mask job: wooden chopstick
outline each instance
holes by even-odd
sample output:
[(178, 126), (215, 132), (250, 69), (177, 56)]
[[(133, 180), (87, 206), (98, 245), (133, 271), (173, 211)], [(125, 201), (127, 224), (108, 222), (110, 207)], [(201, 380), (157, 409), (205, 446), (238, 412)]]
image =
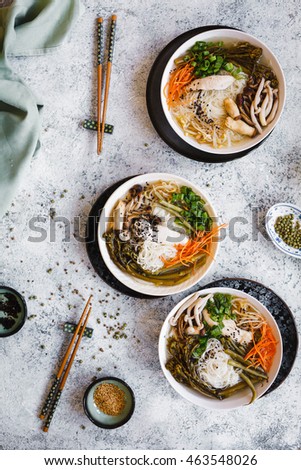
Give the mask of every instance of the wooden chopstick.
[(60, 384), (59, 385), (58, 390), (55, 396), (55, 398), (49, 411), (49, 414), (43, 428), (43, 432), (48, 432), (49, 427), (54, 415), (55, 410), (57, 406), (63, 390), (75, 357), (82, 338), (84, 333), (89, 316), (92, 310), (92, 307), (90, 307), (87, 314), (84, 322), (82, 326), (76, 343), (69, 361), (68, 363)]
[(100, 145), (101, 127), (101, 106), (102, 84), (103, 62), (103, 18), (99, 17), (97, 20), (97, 153), (100, 153), (99, 149)]
[(72, 349), (82, 324), (84, 318), (88, 310), (91, 300), (93, 296), (91, 294), (86, 304), (82, 314), (79, 322), (70, 342), (70, 343), (66, 352), (59, 370), (53, 383), (44, 405), (40, 414), (40, 419), (44, 419), (49, 410), (49, 407), (54, 398), (57, 389), (63, 372)]
[(103, 110), (101, 124), (101, 132), (98, 149), (98, 153), (100, 153), (102, 149), (105, 125), (106, 116), (108, 101), (110, 83), (113, 55), (115, 37), (117, 17), (114, 13), (112, 16), (110, 32), (109, 48), (108, 55), (108, 61), (106, 73), (105, 93), (104, 95)]

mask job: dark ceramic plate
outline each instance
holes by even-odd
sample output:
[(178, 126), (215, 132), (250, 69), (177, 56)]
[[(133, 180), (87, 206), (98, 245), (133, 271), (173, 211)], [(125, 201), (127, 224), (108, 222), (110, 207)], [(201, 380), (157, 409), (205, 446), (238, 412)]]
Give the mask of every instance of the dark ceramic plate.
[(223, 155), (205, 152), (194, 147), (185, 142), (171, 127), (164, 113), (161, 101), (161, 82), (163, 73), (170, 58), (177, 49), (186, 41), (196, 35), (210, 30), (219, 29), (236, 29), (231, 27), (216, 25), (212, 25), (204, 27), (200, 27), (189, 31), (179, 36), (169, 43), (161, 52), (155, 61), (152, 67), (148, 78), (146, 96), (148, 112), (153, 125), (158, 134), (167, 145), (177, 152), (189, 158), (200, 162), (219, 163), (229, 161), (243, 157), (258, 147), (268, 138), (271, 133), (259, 143), (248, 149), (237, 153)]
[(102, 193), (94, 204), (89, 215), (86, 230), (86, 246), (88, 255), (92, 265), (97, 273), (109, 286), (125, 295), (137, 298), (150, 299), (155, 297), (143, 294), (135, 291), (129, 288), (116, 279), (107, 267), (102, 258), (99, 247), (97, 236), (99, 219), (101, 214), (101, 212), (108, 199), (117, 188), (125, 182), (134, 177), (134, 175), (119, 181), (108, 188)]
[(262, 303), (269, 311), (273, 316), (278, 326), (281, 333), (283, 345), (283, 357), (279, 372), (274, 382), (264, 395), (266, 395), (273, 391), (281, 385), (288, 376), (293, 366), (298, 350), (298, 335), (294, 318), (291, 311), (285, 302), (274, 292), (272, 290), (257, 282), (252, 280), (236, 278), (224, 279), (218, 280), (204, 286), (200, 289), (204, 289), (214, 287), (226, 287), (240, 290), (252, 296)]

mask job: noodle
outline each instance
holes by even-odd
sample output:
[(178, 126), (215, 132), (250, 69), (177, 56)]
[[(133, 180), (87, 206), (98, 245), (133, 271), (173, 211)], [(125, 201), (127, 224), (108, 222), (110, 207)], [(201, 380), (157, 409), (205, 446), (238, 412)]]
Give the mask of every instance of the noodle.
[(265, 322), (264, 318), (262, 316), (259, 312), (247, 299), (239, 298), (235, 298), (232, 300), (233, 312), (237, 318), (236, 322), (238, 327), (247, 329), (248, 330), (255, 330), (260, 329)]
[(160, 199), (168, 200), (171, 195), (175, 192), (179, 191), (179, 186), (177, 183), (170, 181), (160, 181), (153, 183), (149, 184), (144, 193), (146, 198), (150, 200), (150, 201), (156, 197)]
[(177, 250), (172, 244), (168, 243), (159, 243), (149, 240), (145, 240), (142, 248), (137, 259), (138, 264), (145, 270), (153, 273), (157, 271), (165, 265), (162, 260), (162, 256), (165, 259), (172, 259), (176, 254)]
[(224, 105), (224, 99), (229, 98), (236, 99), (237, 94), (241, 93), (246, 85), (246, 78), (236, 80), (226, 90), (219, 90), (197, 91), (187, 92), (177, 105), (171, 108), (171, 112), (176, 120), (183, 129), (185, 135), (195, 138), (200, 143), (210, 143), (216, 148), (223, 146), (231, 146), (234, 142), (239, 142), (246, 137), (232, 131), (225, 126), (225, 121), (227, 114)]
[(206, 349), (199, 361), (198, 368), (198, 373), (201, 379), (207, 382), (212, 387), (216, 389), (221, 389), (235, 385), (241, 380), (239, 374), (228, 362), (230, 358), (224, 351), (222, 346), (219, 340), (212, 338), (208, 340)]

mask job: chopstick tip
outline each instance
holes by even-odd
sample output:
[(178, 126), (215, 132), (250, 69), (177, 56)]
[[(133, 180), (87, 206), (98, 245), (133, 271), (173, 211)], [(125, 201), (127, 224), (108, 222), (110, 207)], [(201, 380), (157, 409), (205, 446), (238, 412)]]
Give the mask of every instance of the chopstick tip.
[(103, 18), (102, 17), (98, 17), (97, 20), (98, 23), (102, 23), (103, 22)]
[(45, 415), (42, 414), (38, 417), (42, 420), (45, 418)]
[(48, 427), (44, 426), (46, 427), (43, 427), (43, 432), (48, 432)]
[(116, 21), (117, 20), (117, 16), (118, 15), (114, 14), (112, 16), (112, 21)]

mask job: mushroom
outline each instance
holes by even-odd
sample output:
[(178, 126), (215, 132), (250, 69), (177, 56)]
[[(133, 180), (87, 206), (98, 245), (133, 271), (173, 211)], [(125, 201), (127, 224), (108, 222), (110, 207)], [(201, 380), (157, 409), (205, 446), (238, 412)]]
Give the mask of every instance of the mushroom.
[(261, 106), (261, 109), (259, 113), (259, 119), (262, 126), (266, 126), (267, 125), (266, 118), (266, 109), (268, 105), (269, 101), (269, 96), (267, 92), (266, 95)]
[(274, 102), (271, 113), (270, 114), (267, 119), (267, 125), (271, 122), (272, 122), (276, 114), (278, 107), (278, 101), (277, 97), (274, 101)]
[[(200, 317), (194, 313), (194, 315), (190, 316), (191, 311), (193, 308), (195, 313), (195, 306), (198, 301), (198, 299), (188, 308), (187, 313), (184, 318), (184, 321), (189, 324), (188, 325), (185, 331), (186, 335), (193, 335), (200, 334), (200, 332), (203, 328), (204, 326), (202, 322), (200, 321)], [(197, 325), (193, 325), (193, 320), (196, 319), (197, 317), (197, 322), (196, 320)]]
[(231, 75), (212, 75), (202, 78), (193, 80), (188, 86), (188, 90), (192, 91), (203, 90), (224, 90), (228, 88), (236, 79)]
[(113, 221), (114, 229), (120, 231), (124, 230), (123, 229), (123, 224), (124, 220), (125, 212), (126, 205), (124, 201), (120, 200), (119, 201), (116, 207), (113, 212)]
[[(177, 326), (177, 322), (184, 311), (187, 310), (184, 320), (188, 325), (187, 329), (192, 327), (195, 332), (198, 328), (198, 332), (202, 330), (204, 325), (201, 320), (202, 311), (206, 305), (208, 300), (212, 299), (212, 294), (208, 294), (207, 296), (199, 298), (203, 292), (197, 292), (193, 295), (185, 302), (183, 304), (176, 313), (170, 320), (170, 324), (173, 326)], [(196, 326), (193, 325), (193, 319), (196, 324)], [(192, 333), (197, 334), (199, 333)], [(189, 333), (187, 334), (193, 334)]]
[[(212, 293), (202, 298), (198, 298), (187, 308), (187, 312), (183, 320), (190, 325), (185, 329), (186, 334), (191, 335), (199, 334), (204, 327), (202, 320), (202, 312), (208, 301), (212, 298)], [(193, 320), (197, 324), (195, 325), (193, 324)]]
[(204, 309), (203, 311), (203, 315), (204, 319), (206, 322), (210, 327), (218, 325), (218, 323), (211, 319), (211, 317), (208, 312), (207, 309)]
[(129, 241), (131, 237), (131, 235), (129, 231), (130, 230), (121, 230), (119, 234), (119, 238), (122, 242)]
[(250, 114), (250, 104), (248, 104), (245, 100), (243, 103), (243, 108), (245, 112), (249, 117)]
[(129, 191), (131, 196), (132, 196), (132, 198), (136, 197), (136, 196), (141, 194), (143, 190), (143, 187), (139, 184), (134, 185), (132, 188), (131, 187)]
[(265, 80), (265, 79), (263, 76), (262, 78), (256, 92), (256, 94), (253, 102), (254, 106), (254, 110), (257, 111), (258, 105), (260, 102), (260, 97), (264, 86)]
[(243, 110), (244, 109), (239, 108), (241, 113), (241, 117), (246, 123), (252, 127), (253, 127), (253, 122), (251, 120)]
[(197, 327), (192, 326), (188, 326), (185, 331), (186, 334), (189, 335), (199, 335), (204, 326), (202, 323), (202, 327), (196, 326)]
[(131, 212), (133, 208), (134, 204), (134, 199), (129, 199), (131, 200), (127, 203), (126, 207), (125, 211), (126, 209), (126, 212)]
[(254, 102), (252, 102), (250, 109), (250, 113), (251, 119), (259, 134), (263, 133), (262, 132), (262, 129), (260, 125), (257, 120), (255, 115)]
[(244, 121), (240, 120), (235, 120), (230, 117), (227, 117), (225, 121), (225, 125), (230, 129), (242, 135), (246, 135), (250, 137), (254, 136), (256, 132), (254, 128), (245, 123)]
[(224, 100), (224, 104), (226, 111), (230, 117), (234, 119), (235, 120), (237, 120), (241, 118), (241, 115), (238, 107), (234, 100), (231, 98), (227, 98)]
[(194, 317), (196, 322), (199, 326), (201, 325), (202, 313), (207, 303), (213, 296), (213, 294), (208, 294), (208, 295), (198, 300), (199, 301), (195, 304), (194, 311)]
[(266, 110), (266, 118), (268, 117), (271, 111), (273, 104), (274, 99), (273, 95), (273, 91), (271, 87), (270, 86), (269, 82), (268, 82), (266, 87), (268, 96), (269, 96), (269, 101)]
[(186, 302), (185, 301), (176, 313), (174, 317), (171, 317), (170, 322), (170, 323), (172, 326), (176, 326), (177, 324), (177, 322), (183, 312), (201, 295), (201, 292), (196, 292), (195, 294), (190, 297), (189, 298)]
[(244, 94), (240, 93), (236, 96), (236, 104), (237, 104), (240, 109), (243, 105), (244, 100), (243, 95)]

